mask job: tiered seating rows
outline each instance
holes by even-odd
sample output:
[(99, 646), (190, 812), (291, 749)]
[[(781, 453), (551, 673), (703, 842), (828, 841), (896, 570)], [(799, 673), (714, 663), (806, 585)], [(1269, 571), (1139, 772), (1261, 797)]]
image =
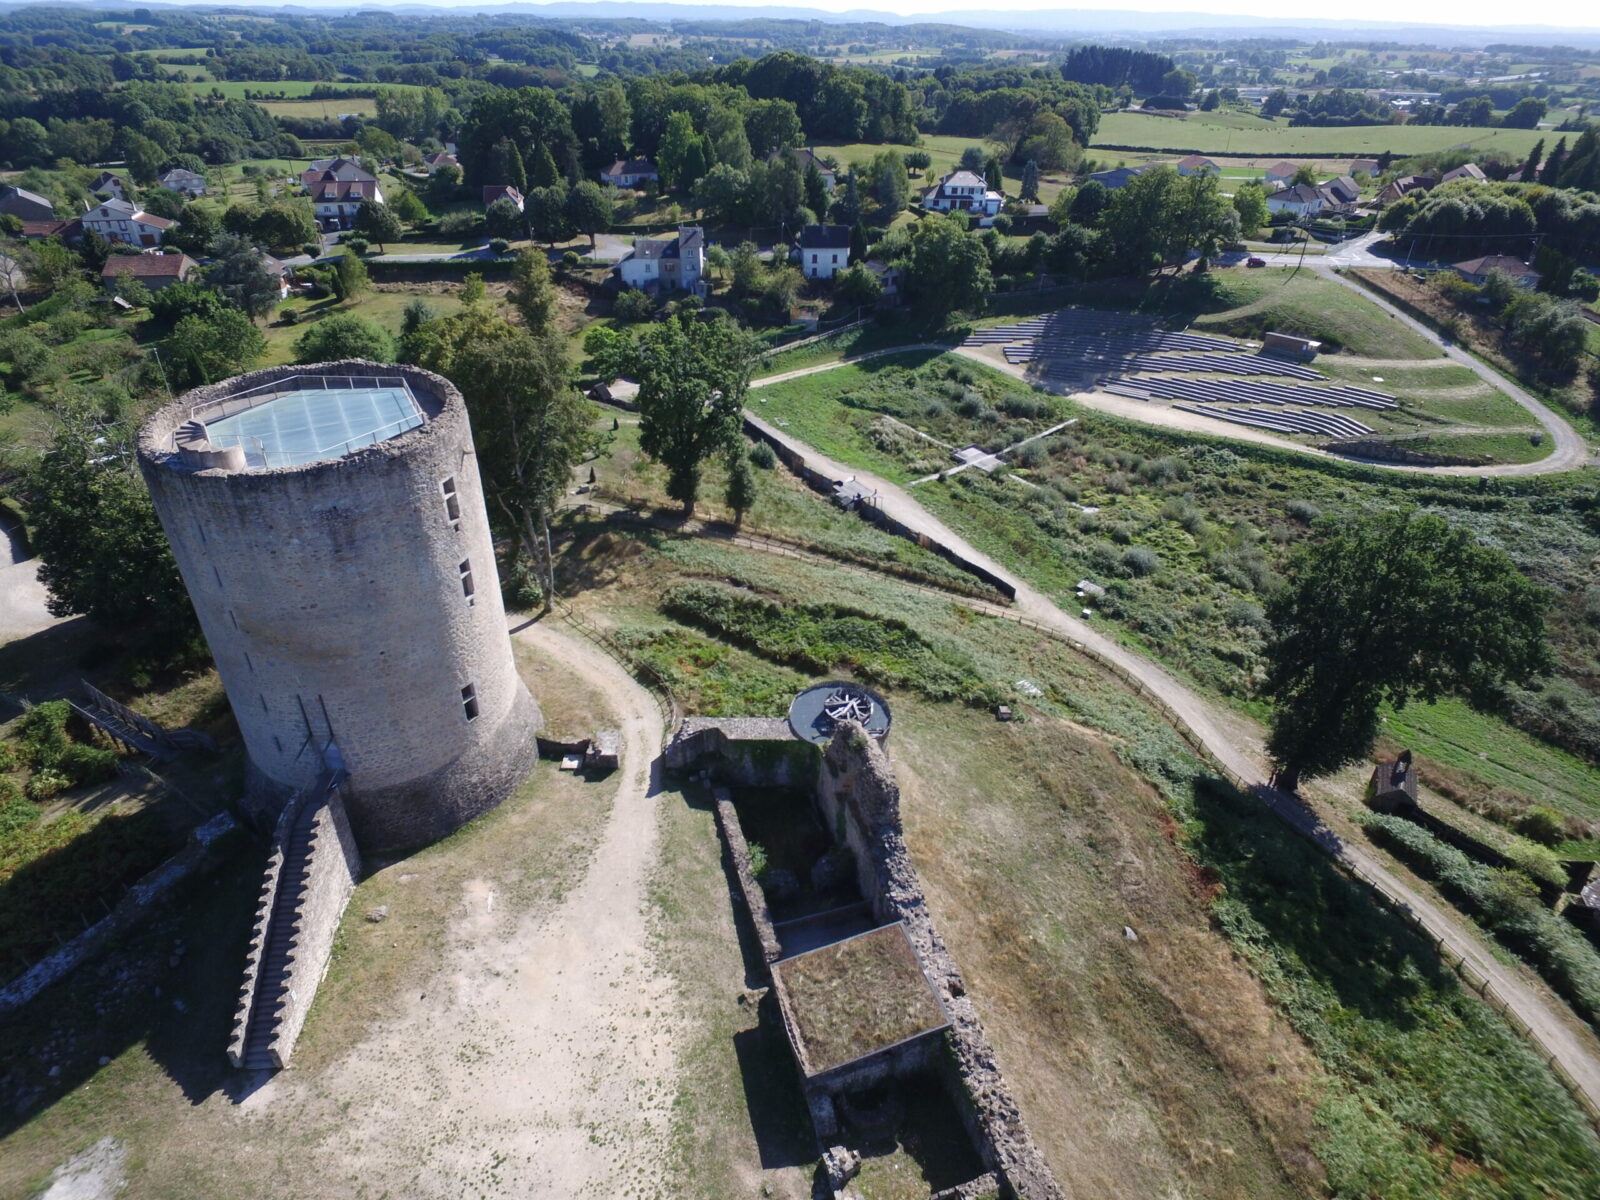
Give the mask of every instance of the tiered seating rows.
[(1007, 361), (1013, 363), (1040, 361), (1048, 371), (1076, 371), (1080, 373), (1112, 368), (1124, 373), (1139, 372), (1175, 372), (1273, 376), (1320, 382), (1325, 378), (1310, 368), (1273, 359), (1247, 355), (1152, 355), (1136, 353), (1101, 356), (1069, 356), (1057, 351), (1042, 351), (1034, 347), (1008, 345), (1003, 349)]
[(1124, 389), (1137, 388), (1148, 394), (1168, 399), (1208, 402), (1262, 403), (1275, 405), (1306, 404), (1334, 407), (1356, 407), (1379, 411), (1393, 410), (1399, 407), (1395, 398), (1361, 389), (1334, 387), (1317, 389), (1242, 380), (1143, 379), (1107, 387), (1116, 394), (1140, 396), (1141, 392)]
[(1200, 404), (1174, 404), (1175, 409), (1234, 423), (1263, 428), (1276, 432), (1305, 433), (1343, 437), (1353, 437), (1373, 433), (1372, 427), (1338, 414), (1284, 410), (1272, 411), (1237, 408), (1226, 409)]

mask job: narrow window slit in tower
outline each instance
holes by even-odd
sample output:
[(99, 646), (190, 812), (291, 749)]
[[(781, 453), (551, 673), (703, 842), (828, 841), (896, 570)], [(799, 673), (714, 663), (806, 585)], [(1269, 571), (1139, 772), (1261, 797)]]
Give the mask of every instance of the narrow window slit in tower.
[(219, 571), (215, 564), (213, 564), (213, 572), (219, 589), (224, 587)]
[(254, 672), (253, 661), (248, 651), (244, 651), (244, 655), (248, 669), (253, 673)]
[(231, 624), (236, 631), (239, 628), (236, 616), (233, 610), (229, 610), (229, 616)]
[(479, 703), (477, 698), (474, 684), (469, 684), (461, 688), (461, 698), (466, 719), (469, 723), (479, 716)]
[(460, 502), (454, 477), (448, 477), (441, 482), (440, 487), (448, 520), (458, 529), (461, 516)]
[(475, 591), (470, 559), (460, 561), (458, 568), (463, 594), (469, 604), (473, 603), (473, 599)]
[(258, 695), (263, 712), (269, 712), (269, 709), (263, 693)]

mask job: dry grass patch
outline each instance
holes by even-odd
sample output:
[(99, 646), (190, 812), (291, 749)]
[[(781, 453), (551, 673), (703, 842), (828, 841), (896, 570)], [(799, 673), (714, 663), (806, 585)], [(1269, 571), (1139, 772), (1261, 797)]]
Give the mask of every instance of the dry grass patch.
[(939, 928), (961, 968), (1011, 1085), (1052, 1168), (1079, 1195), (1138, 1198), (1174, 1194), (1196, 1197), (1296, 1196), (1317, 1188), (1321, 1172), (1311, 1148), (1320, 1069), (1206, 919), (1211, 883), (1172, 843), (1172, 819), (1153, 788), (1120, 764), (1103, 742), (1049, 716), (1001, 727), (981, 714), (901, 701), (889, 750), (900, 774), (907, 836)]
[(813, 1076), (946, 1024), (946, 1015), (930, 987), (902, 925), (894, 924), (776, 963), (773, 970), (787, 992), (803, 1053)]

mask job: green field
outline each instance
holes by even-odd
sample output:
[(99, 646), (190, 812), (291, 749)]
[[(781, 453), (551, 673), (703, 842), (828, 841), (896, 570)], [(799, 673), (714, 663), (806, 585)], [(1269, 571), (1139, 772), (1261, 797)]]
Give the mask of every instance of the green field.
[(1129, 111), (1103, 115), (1092, 149), (1123, 146), (1151, 148), (1158, 151), (1232, 155), (1373, 156), (1387, 150), (1403, 156), (1466, 146), (1479, 150), (1499, 150), (1512, 157), (1526, 156), (1545, 131), (1437, 126), (1358, 126), (1343, 128), (1291, 127), (1281, 119), (1270, 122), (1242, 113), (1191, 113), (1185, 120), (1157, 117)]

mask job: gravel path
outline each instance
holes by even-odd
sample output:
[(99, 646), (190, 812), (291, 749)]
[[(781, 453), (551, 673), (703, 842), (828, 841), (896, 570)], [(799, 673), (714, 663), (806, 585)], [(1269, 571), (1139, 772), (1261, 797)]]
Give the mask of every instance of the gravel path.
[(336, 1155), (340, 1169), (366, 1181), (372, 1193), (432, 1200), (542, 1197), (659, 1196), (675, 1095), (674, 986), (656, 964), (649, 933), (647, 884), (657, 856), (658, 757), (664, 728), (654, 699), (614, 661), (553, 618), (518, 629), (514, 636), (583, 678), (604, 695), (622, 733), (621, 781), (588, 870), (554, 910), (521, 919), (509, 929), (496, 911), (496, 891), (483, 879), (468, 883), (449, 935), (445, 970), (362, 1043), (352, 1048), (319, 1080), (302, 1084), (285, 1071), (244, 1102), (244, 1109), (356, 1098), (321, 1151)]

